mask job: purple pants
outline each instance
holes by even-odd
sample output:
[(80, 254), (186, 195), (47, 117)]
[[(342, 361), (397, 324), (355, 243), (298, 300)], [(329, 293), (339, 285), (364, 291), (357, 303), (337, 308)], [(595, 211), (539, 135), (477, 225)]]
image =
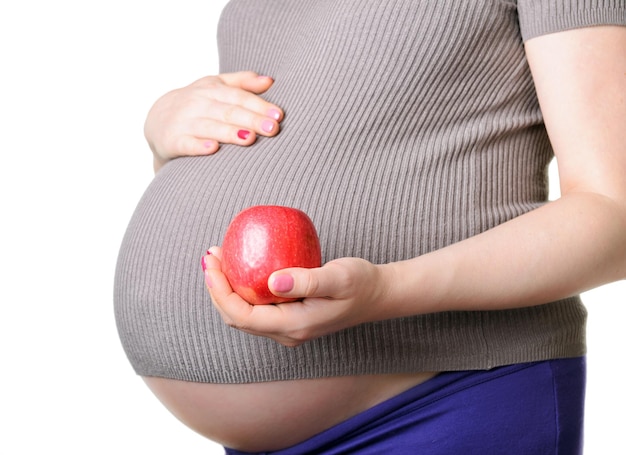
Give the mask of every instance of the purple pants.
[[(299, 444), (282, 450), (262, 453), (276, 455), (336, 455), (340, 454), (383, 455), (409, 454), (428, 455), (486, 454), (529, 455), (574, 455), (582, 453), (582, 442), (586, 369), (585, 357), (511, 365), (486, 371), (446, 372), (339, 424)], [(226, 455), (251, 455), (227, 447)]]

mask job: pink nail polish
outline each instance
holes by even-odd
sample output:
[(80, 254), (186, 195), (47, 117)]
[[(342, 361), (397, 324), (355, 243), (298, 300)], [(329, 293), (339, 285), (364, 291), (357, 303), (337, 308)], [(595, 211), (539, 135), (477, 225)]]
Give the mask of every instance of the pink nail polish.
[(275, 291), (283, 293), (288, 292), (292, 290), (294, 285), (294, 280), (292, 276), (285, 274), (281, 274), (283, 275), (278, 275), (274, 277), (273, 282), (273, 287)]
[(237, 135), (240, 139), (245, 140), (249, 137), (250, 133), (250, 131), (241, 129), (243, 130), (241, 130), (238, 131)]
[(271, 133), (274, 130), (275, 126), (274, 122), (273, 122), (270, 120), (264, 120), (261, 125), (261, 129), (265, 132), (267, 133)]
[(269, 117), (277, 121), (279, 121), (281, 114), (278, 110), (274, 109), (270, 109), (267, 113), (268, 117)]
[(201, 259), (202, 270), (205, 271), (206, 271), (207, 267), (206, 261), (206, 257), (211, 255), (212, 254), (208, 249), (205, 254)]

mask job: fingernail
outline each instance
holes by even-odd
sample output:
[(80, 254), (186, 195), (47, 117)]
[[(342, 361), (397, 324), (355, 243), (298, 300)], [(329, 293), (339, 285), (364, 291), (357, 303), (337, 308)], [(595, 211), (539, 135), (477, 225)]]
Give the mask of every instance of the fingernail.
[(283, 293), (288, 292), (292, 290), (294, 285), (294, 280), (292, 276), (287, 274), (282, 274), (274, 277), (273, 280), (273, 289), (278, 292)]
[(212, 148), (216, 142), (208, 140), (210, 141), (205, 141), (203, 145), (204, 145), (205, 148)]
[(237, 135), (240, 139), (245, 140), (249, 137), (250, 133), (250, 131), (246, 130), (239, 130), (237, 134)]
[(275, 127), (275, 123), (270, 120), (264, 120), (261, 125), (261, 129), (265, 132), (267, 133), (271, 133), (274, 129)]
[(277, 121), (279, 121), (281, 114), (278, 110), (271, 108), (273, 109), (268, 110), (267, 114), (268, 116), (269, 117)]
[(205, 271), (204, 275), (205, 279), (205, 283), (208, 288), (212, 288), (212, 283), (208, 273)]
[(206, 261), (206, 257), (212, 254), (208, 249), (204, 255), (201, 260), (202, 270), (205, 271), (206, 271), (207, 267)]

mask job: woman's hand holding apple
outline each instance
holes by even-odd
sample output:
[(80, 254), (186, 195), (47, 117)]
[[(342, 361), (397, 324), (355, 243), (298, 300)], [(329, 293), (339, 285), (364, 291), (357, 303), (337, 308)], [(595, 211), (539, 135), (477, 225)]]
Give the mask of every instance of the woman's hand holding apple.
[(203, 258), (206, 282), (216, 307), (228, 325), (255, 335), (269, 337), (286, 346), (296, 346), (306, 341), (353, 326), (382, 318), (380, 310), (385, 291), (384, 266), (378, 266), (360, 258), (342, 258), (331, 261), (318, 268), (292, 268), (275, 271), (267, 281), (271, 291), (278, 296), (300, 299), (294, 302), (271, 305), (251, 305), (233, 291), (226, 277), (221, 270), (221, 248), (213, 247), (208, 255)]
[(205, 77), (185, 87), (169, 92), (160, 98), (152, 107), (145, 122), (144, 133), (154, 155), (154, 166), (156, 171), (169, 160), (182, 156), (194, 156), (214, 154), (219, 148), (221, 142), (248, 146), (255, 142), (257, 135), (274, 136), (279, 132), (279, 123), (283, 118), (282, 110), (259, 96), (272, 86), (273, 80), (269, 77), (259, 75), (253, 72), (238, 72)]

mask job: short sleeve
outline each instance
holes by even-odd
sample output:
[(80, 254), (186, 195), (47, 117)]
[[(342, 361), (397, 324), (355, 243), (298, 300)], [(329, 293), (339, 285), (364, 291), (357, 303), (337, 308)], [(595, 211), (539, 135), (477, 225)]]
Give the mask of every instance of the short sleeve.
[(626, 0), (518, 0), (518, 13), (523, 41), (542, 35), (571, 29), (599, 25), (619, 25), (626, 26)]

